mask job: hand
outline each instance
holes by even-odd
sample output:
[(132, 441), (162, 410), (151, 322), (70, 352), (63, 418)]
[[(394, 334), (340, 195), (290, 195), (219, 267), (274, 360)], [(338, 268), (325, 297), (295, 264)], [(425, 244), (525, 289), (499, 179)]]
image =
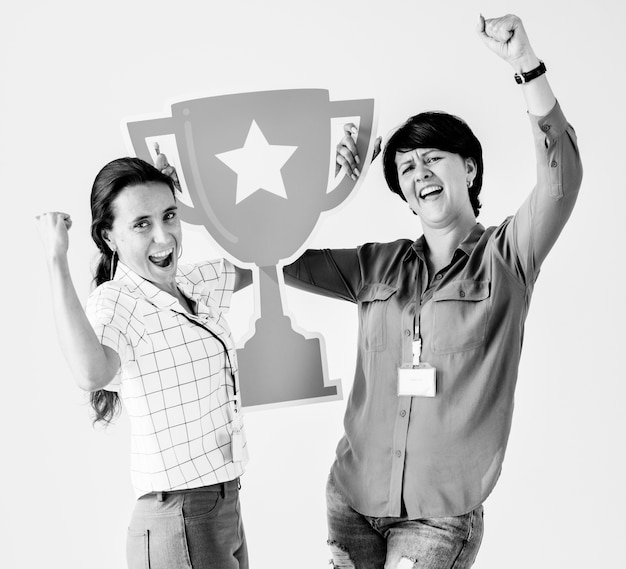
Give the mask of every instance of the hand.
[(178, 176), (175, 168), (169, 164), (168, 160), (165, 154), (160, 153), (160, 148), (158, 142), (154, 142), (154, 147), (156, 152), (156, 156), (155, 167), (162, 173), (171, 178), (173, 184), (178, 191), (182, 192)]
[[(360, 174), (358, 167), (360, 160), (353, 135), (357, 135), (358, 131), (357, 127), (352, 123), (348, 123), (344, 125), (344, 131), (345, 135), (337, 146), (336, 163), (335, 176), (342, 170), (346, 175), (356, 180)], [(374, 152), (373, 151), (372, 162), (377, 157), (381, 150), (382, 137), (378, 137), (375, 141)]]
[(68, 232), (72, 225), (72, 221), (69, 214), (61, 212), (47, 212), (35, 217), (39, 233), (46, 248), (47, 258), (49, 262), (59, 257), (67, 254), (69, 243), (69, 239)]
[(486, 19), (480, 15), (477, 31), (487, 46), (495, 53), (512, 65), (516, 73), (530, 71), (540, 63), (531, 46), (520, 17), (509, 14), (500, 18)]

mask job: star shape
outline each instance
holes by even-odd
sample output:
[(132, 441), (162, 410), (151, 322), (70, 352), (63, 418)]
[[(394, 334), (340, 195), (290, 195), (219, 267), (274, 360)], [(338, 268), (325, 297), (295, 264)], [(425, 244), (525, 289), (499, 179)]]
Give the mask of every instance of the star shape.
[(287, 199), (286, 191), (281, 173), (281, 169), (298, 147), (282, 145), (270, 145), (254, 119), (253, 119), (243, 147), (215, 155), (224, 163), (237, 174), (236, 205), (259, 190), (264, 190), (280, 197)]

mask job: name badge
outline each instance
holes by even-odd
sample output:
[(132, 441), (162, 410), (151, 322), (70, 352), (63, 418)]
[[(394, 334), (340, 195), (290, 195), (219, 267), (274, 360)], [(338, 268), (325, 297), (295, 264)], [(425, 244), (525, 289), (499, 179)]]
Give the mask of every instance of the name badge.
[(231, 444), (232, 458), (233, 462), (239, 462), (243, 461), (243, 438), (240, 430), (233, 430), (231, 437)]
[(436, 369), (427, 363), (412, 364), (402, 365), (398, 370), (398, 396), (436, 397)]

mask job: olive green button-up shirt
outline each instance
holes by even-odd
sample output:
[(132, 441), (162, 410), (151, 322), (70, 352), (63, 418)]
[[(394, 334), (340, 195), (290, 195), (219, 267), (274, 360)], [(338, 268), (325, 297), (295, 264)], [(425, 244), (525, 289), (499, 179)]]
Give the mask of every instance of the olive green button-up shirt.
[[(574, 205), (583, 174), (574, 132), (557, 104), (546, 117), (530, 117), (537, 155), (537, 185), (517, 213), (498, 226), (486, 228), (477, 223), (456, 250), (449, 265), (435, 275), (427, 274), (424, 239), (367, 244), (351, 250), (310, 250), (285, 269), (286, 282), (306, 290), (358, 303), (359, 333), (355, 378), (344, 419), (345, 433), (337, 448), (333, 472), (336, 484), (355, 510), (373, 517), (401, 516), (403, 504), (410, 519), (464, 514), (481, 504), (492, 490), (500, 474), (511, 425), (515, 389), (526, 315), (540, 265), (559, 235)], [(436, 368), (436, 397), (397, 396), (398, 366), (411, 362), (416, 311), (422, 340), (422, 359)]]

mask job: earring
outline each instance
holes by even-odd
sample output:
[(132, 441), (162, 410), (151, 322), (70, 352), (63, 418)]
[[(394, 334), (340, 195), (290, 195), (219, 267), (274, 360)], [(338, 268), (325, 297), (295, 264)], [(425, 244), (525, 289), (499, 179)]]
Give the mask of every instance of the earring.
[(110, 280), (113, 280), (114, 275), (115, 271), (114, 269), (115, 267), (115, 258), (117, 254), (115, 249), (114, 249), (111, 257), (110, 272)]
[(466, 182), (467, 184), (467, 188), (470, 189), (473, 183), (472, 181), (468, 179)]

